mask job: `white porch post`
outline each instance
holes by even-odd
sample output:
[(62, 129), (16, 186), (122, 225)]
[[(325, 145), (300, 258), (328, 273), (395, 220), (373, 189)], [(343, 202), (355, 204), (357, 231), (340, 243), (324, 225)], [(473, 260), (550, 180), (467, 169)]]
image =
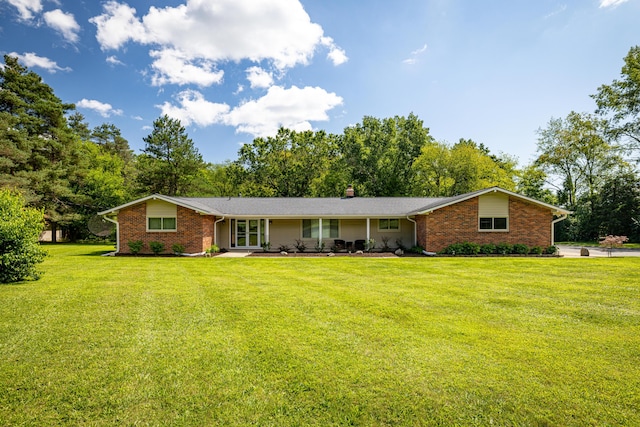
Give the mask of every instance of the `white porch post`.
[(318, 246), (320, 246), (322, 242), (323, 236), (323, 227), (322, 218), (319, 218), (319, 229), (318, 242)]
[(269, 242), (270, 242), (270, 230), (269, 219), (267, 218), (265, 218), (264, 223), (265, 223), (265, 227), (264, 234), (265, 241), (260, 243), (263, 244)]
[(367, 245), (370, 238), (370, 218), (366, 218), (366, 235)]

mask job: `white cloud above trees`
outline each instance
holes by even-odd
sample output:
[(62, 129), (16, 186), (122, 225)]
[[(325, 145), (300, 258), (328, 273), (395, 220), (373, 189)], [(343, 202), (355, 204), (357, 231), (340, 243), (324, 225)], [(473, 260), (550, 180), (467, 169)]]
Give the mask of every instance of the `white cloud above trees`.
[(43, 8), (41, 0), (7, 0), (7, 2), (17, 8), (21, 19), (27, 21), (33, 19), (35, 15), (41, 12)]
[(18, 58), (21, 64), (27, 67), (37, 67), (45, 70), (51, 73), (54, 73), (58, 71), (68, 72), (72, 69), (68, 67), (61, 67), (54, 61), (48, 58), (39, 56), (33, 52), (25, 52), (24, 54), (20, 54), (13, 52), (7, 55)]
[(614, 7), (624, 3), (628, 1), (629, 0), (600, 0), (600, 8)]
[(79, 108), (91, 110), (96, 112), (105, 118), (110, 117), (113, 115), (117, 115), (118, 116), (123, 114), (122, 110), (118, 109), (114, 109), (111, 104), (105, 103), (95, 100), (83, 99), (82, 99), (76, 103), (76, 107)]
[(61, 34), (64, 38), (66, 40), (71, 43), (76, 43), (79, 39), (78, 32), (80, 31), (80, 27), (76, 21), (73, 14), (69, 13), (66, 13), (59, 9), (54, 9), (56, 10), (45, 12), (43, 15), (45, 21), (48, 26)]

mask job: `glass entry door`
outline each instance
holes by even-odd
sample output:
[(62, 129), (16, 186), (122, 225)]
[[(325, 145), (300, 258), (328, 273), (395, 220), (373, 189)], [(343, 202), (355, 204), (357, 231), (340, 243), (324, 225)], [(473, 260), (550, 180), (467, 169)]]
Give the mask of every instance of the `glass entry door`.
[(235, 221), (235, 225), (236, 247), (260, 247), (260, 220), (256, 219), (239, 219)]

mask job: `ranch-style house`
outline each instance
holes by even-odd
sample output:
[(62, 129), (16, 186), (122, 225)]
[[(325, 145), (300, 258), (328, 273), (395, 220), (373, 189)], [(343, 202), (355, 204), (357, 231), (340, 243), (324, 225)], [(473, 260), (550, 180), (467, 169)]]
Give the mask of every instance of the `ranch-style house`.
[(516, 243), (544, 247), (554, 244), (554, 224), (566, 218), (570, 211), (497, 187), (489, 188), (452, 197), (425, 198), (421, 197), (354, 197), (353, 188), (349, 187), (343, 198), (282, 198), (214, 197), (206, 198), (172, 197), (155, 194), (98, 213), (117, 226), (117, 254), (130, 254), (129, 241), (143, 241), (143, 253), (151, 253), (149, 243), (153, 241), (162, 242), (168, 249), (174, 244), (183, 245), (187, 254), (202, 254), (214, 244), (226, 250), (259, 251), (268, 241), (272, 250), (284, 245), (291, 247), (298, 241), (304, 242), (308, 248), (314, 248), (319, 242), (324, 243), (326, 249), (345, 250), (360, 250), (371, 238), (376, 240), (378, 248), (384, 239), (392, 247), (421, 245), (426, 251), (437, 252), (453, 243), (472, 242), (480, 244)]

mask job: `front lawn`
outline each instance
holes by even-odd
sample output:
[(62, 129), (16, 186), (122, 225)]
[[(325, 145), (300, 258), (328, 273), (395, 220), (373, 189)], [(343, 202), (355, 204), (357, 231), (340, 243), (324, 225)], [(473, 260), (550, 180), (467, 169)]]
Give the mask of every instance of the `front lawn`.
[(569, 426), (640, 425), (640, 258), (563, 259), (559, 258), (230, 258), (98, 257), (111, 247), (62, 245), (45, 247), (50, 253), (42, 280), (0, 287), (0, 425), (156, 425), (359, 426), (432, 425)]

